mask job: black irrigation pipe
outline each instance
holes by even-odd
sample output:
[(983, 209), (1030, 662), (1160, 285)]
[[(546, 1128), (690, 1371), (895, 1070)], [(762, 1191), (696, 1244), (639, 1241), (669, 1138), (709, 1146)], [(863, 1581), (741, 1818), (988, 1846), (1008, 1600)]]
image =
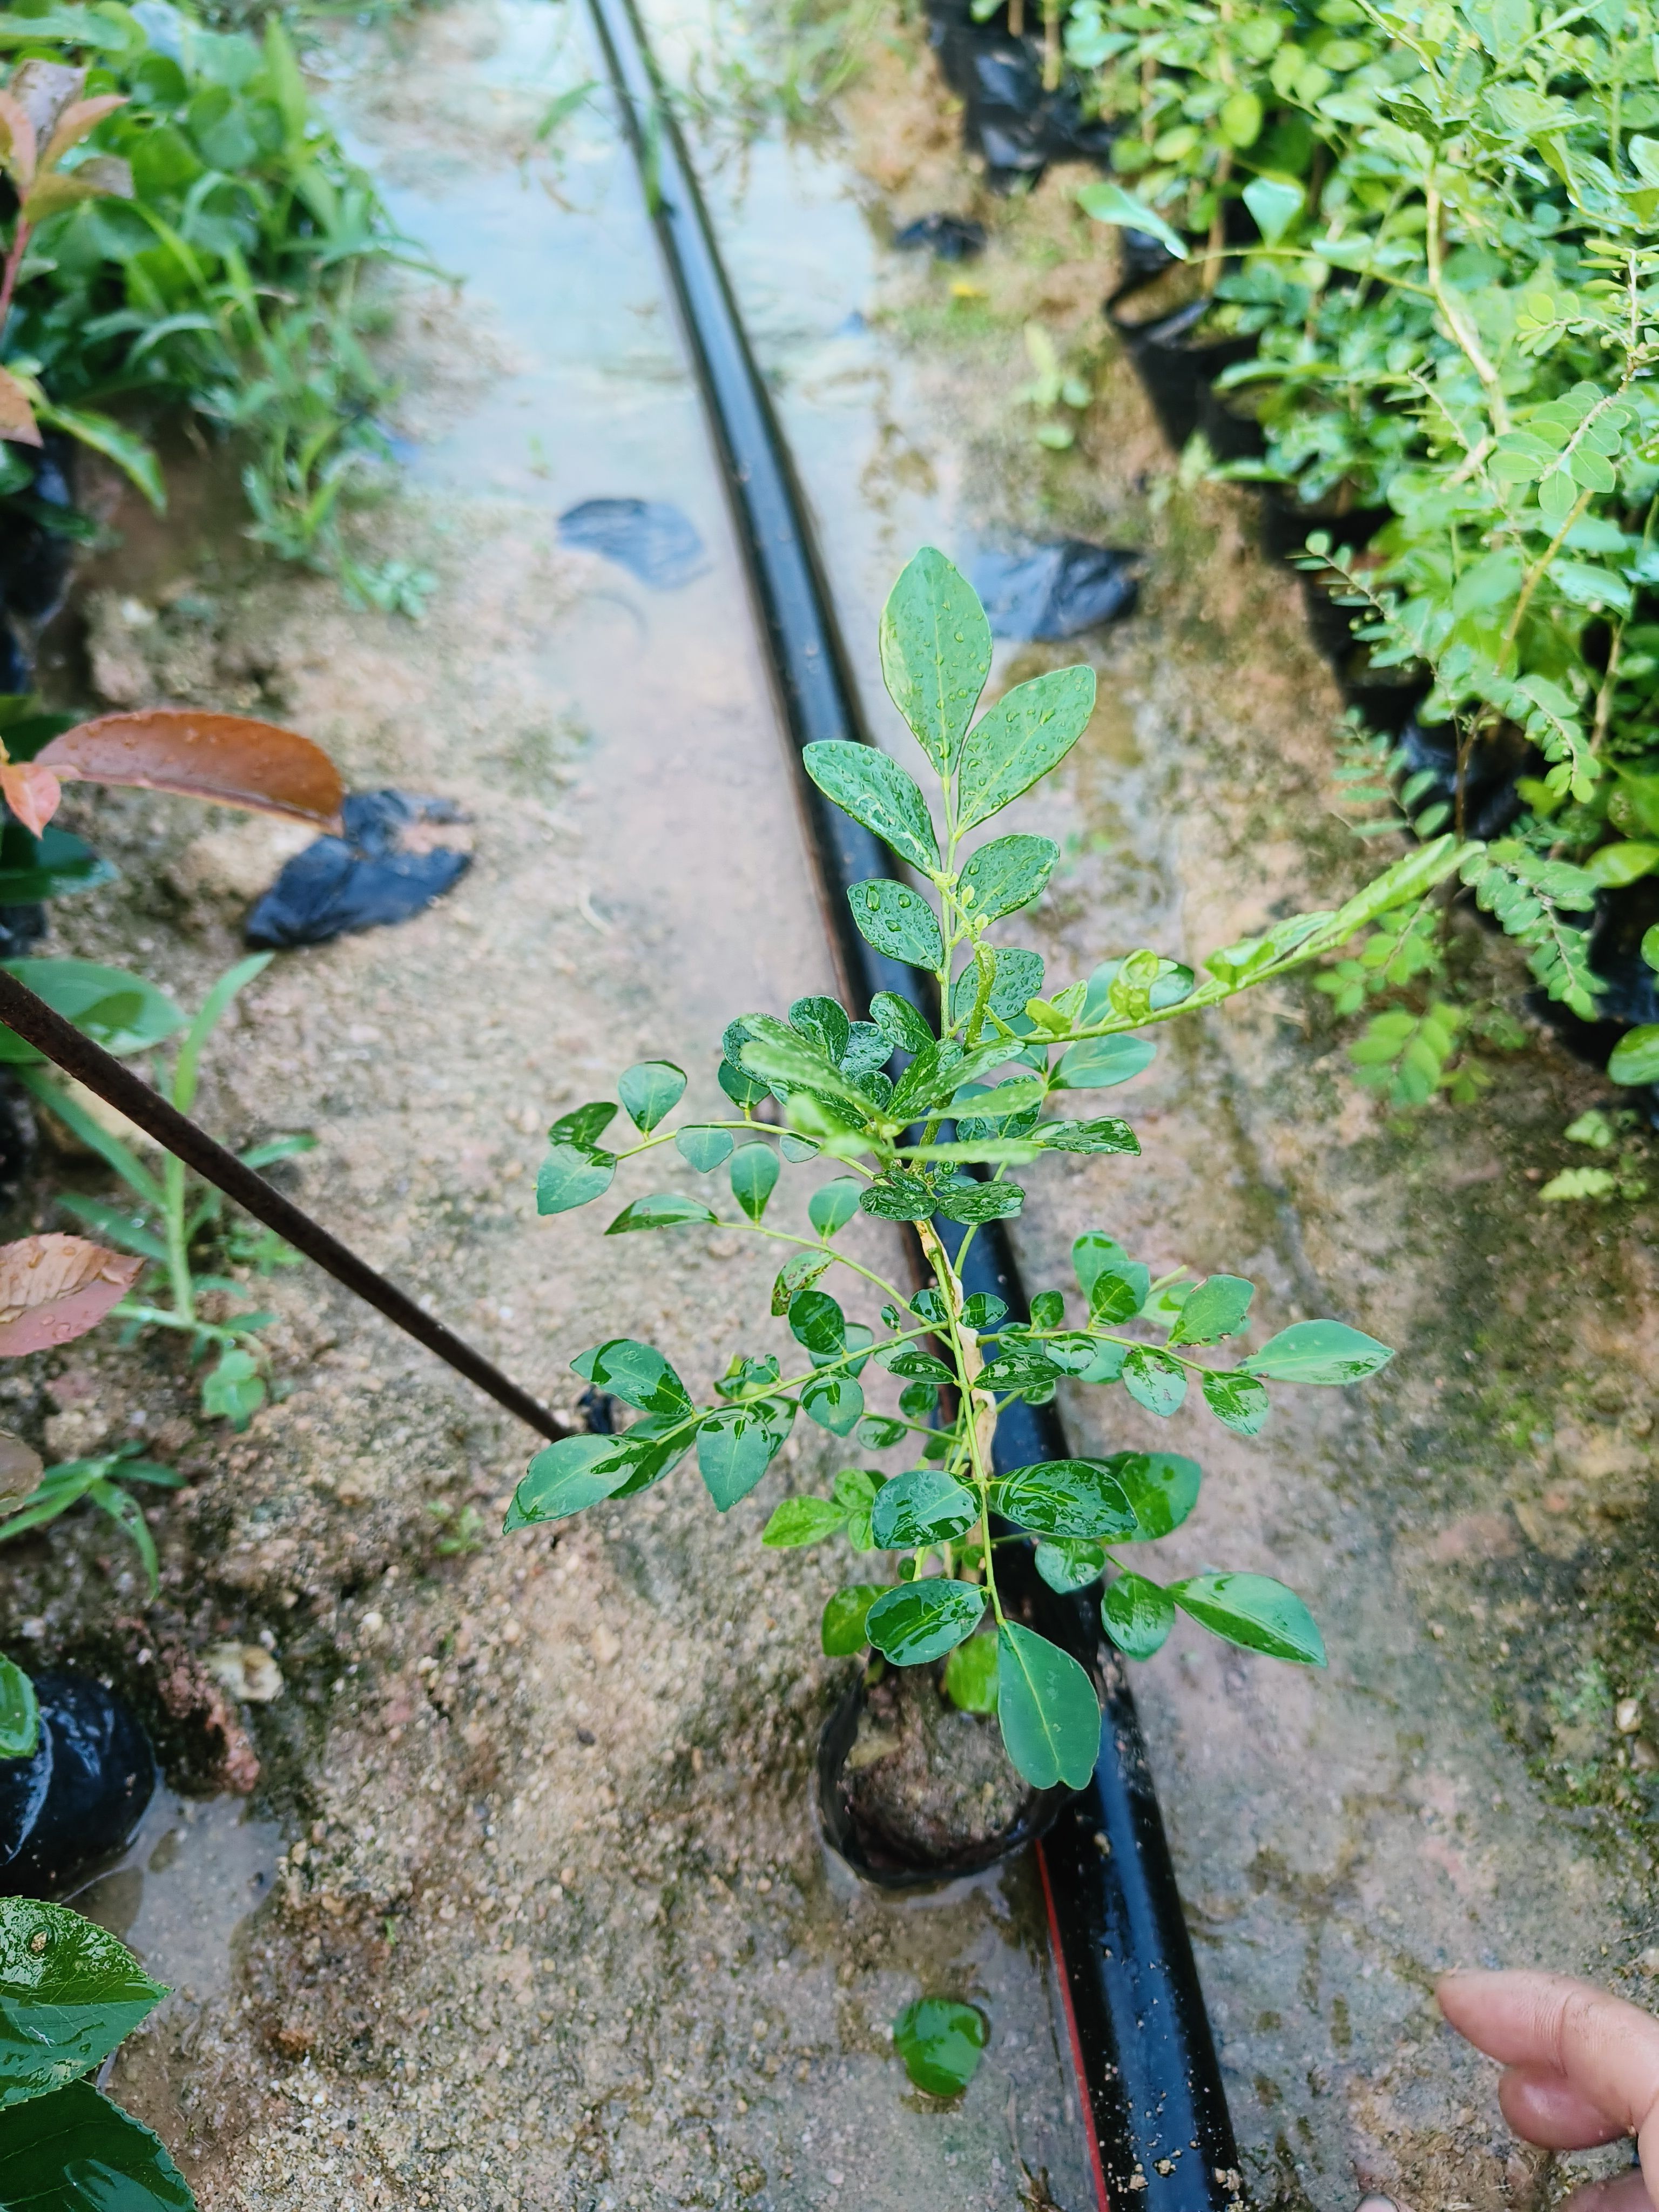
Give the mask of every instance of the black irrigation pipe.
[(64, 1073), (79, 1081), (327, 1273), (539, 1434), (556, 1440), (572, 1433), (550, 1412), (226, 1149), (9, 972), (0, 968), (0, 1023), (33, 1046)]
[[(1027, 1586), (1013, 1593), (1028, 1617), (1092, 1662), (1105, 1681), (1103, 1753), (1090, 1786), (1070, 1804), (1037, 1850), (1076, 2062), (1092, 2120), (1089, 2145), (1103, 2212), (1115, 2197), (1152, 2212), (1218, 2212), (1237, 2201), (1237, 2154), (1218, 2060), (1136, 1712), (1121, 1662), (1105, 1654), (1088, 1599), (1060, 1599), (1026, 1567)], [(590, 0), (601, 42), (635, 154), (705, 403), (784, 722), (795, 750), (817, 739), (869, 740), (790, 457), (748, 344), (698, 187), (632, 0)], [(854, 928), (845, 893), (854, 882), (893, 872), (894, 861), (878, 840), (831, 806), (802, 771), (799, 778), (828, 928), (847, 988), (860, 1009), (878, 989), (915, 995), (915, 971), (876, 954)], [(1000, 1468), (1068, 1454), (1055, 1408), (1018, 1406), (1003, 1415), (995, 1447)], [(966, 1254), (966, 1285), (1000, 1295), (1018, 1316), (1028, 1311), (1004, 1224), (983, 1224)], [(954, 1251), (963, 1231), (939, 1222)]]

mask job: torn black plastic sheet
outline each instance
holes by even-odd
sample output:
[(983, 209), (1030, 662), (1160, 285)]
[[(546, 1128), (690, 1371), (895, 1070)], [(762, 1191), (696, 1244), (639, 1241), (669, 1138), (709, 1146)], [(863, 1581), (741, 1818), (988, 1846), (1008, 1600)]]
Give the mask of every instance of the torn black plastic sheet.
[(984, 226), (977, 221), (934, 210), (915, 219), (894, 233), (890, 242), (897, 252), (928, 252), (935, 258), (954, 264), (977, 258), (984, 250), (988, 238)]
[(963, 137), (970, 151), (981, 156), (993, 189), (1006, 191), (1035, 184), (1052, 161), (1085, 160), (1104, 167), (1117, 126), (1086, 114), (1074, 82), (1045, 89), (1042, 43), (1036, 36), (1011, 33), (1002, 15), (977, 22), (965, 0), (929, 0), (930, 40), (947, 82), (963, 103)]
[(290, 860), (250, 912), (245, 927), (246, 941), (256, 949), (289, 949), (328, 942), (343, 934), (406, 921), (453, 889), (471, 864), (471, 852), (439, 842), (434, 834), (466, 818), (452, 800), (384, 790), (348, 795), (342, 806), (343, 836), (323, 836)]
[(677, 590), (708, 572), (710, 564), (704, 542), (690, 520), (670, 503), (635, 497), (603, 497), (584, 501), (560, 514), (557, 523), (560, 543), (574, 549), (588, 551), (626, 568), (641, 582), (655, 590)]
[(981, 548), (967, 562), (969, 578), (984, 607), (994, 637), (1024, 641), (1064, 640), (1102, 626), (1130, 612), (1137, 603), (1139, 555), (1068, 538), (1056, 541)]
[[(1141, 2212), (1224, 2212), (1237, 2203), (1237, 2156), (1216, 2054), (1129, 1692), (1115, 1677), (1094, 1790), (1103, 1793), (1102, 1819), (1121, 1840), (1121, 1855), (1048, 1863), (1056, 1942), (1090, 2127), (1100, 2212), (1119, 2191), (1133, 2191)], [(818, 738), (867, 740), (854, 684), (787, 448), (749, 346), (672, 111), (654, 75), (632, 0), (589, 0), (636, 157), (652, 181), (651, 206), (702, 391), (787, 734), (794, 750)], [(854, 883), (894, 872), (893, 859), (868, 832), (830, 805), (801, 769), (797, 785), (817, 867), (826, 921), (850, 1001), (860, 1012), (878, 988), (914, 996), (915, 972), (873, 951), (854, 928), (845, 894)], [(994, 1288), (1017, 1316), (1027, 1310), (1004, 1224), (983, 1224), (969, 1253), (971, 1287)], [(1056, 1597), (1030, 1570), (1033, 1625), (1085, 1638), (1099, 1665), (1098, 1613)], [(1067, 1455), (1052, 1407), (1037, 1447), (1012, 1417), (997, 1443), (1013, 1464)], [(1118, 1940), (1097, 1940), (1106, 1917)]]

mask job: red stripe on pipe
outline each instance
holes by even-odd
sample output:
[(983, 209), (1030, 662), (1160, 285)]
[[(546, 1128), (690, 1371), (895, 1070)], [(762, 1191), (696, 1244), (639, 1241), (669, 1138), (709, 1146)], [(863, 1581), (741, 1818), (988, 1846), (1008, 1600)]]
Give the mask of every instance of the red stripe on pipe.
[(1079, 2099), (1099, 2212), (1111, 2212), (1111, 2202), (1103, 2162), (1060, 1931), (1043, 1846), (1039, 1840), (1034, 1848), (1042, 1887), (1051, 1943), (1076, 2079)]

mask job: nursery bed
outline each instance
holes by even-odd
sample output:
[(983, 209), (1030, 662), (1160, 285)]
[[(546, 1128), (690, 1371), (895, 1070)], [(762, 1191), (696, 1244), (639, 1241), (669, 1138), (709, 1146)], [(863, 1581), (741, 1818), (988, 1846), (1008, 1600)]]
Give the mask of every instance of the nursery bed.
[[(191, 1479), (158, 1517), (165, 1592), (149, 1623), (102, 1537), (67, 1524), (13, 1554), (7, 1648), (74, 1653), (91, 1623), (122, 1671), (159, 1636), (270, 1638), (285, 1693), (247, 1718), (265, 1769), (256, 1805), (288, 1842), (273, 1898), (118, 2062), (116, 2089), (170, 2140), (205, 2207), (811, 2205), (1042, 2206), (1082, 2212), (1090, 2188), (1030, 1869), (904, 1906), (857, 1894), (824, 1863), (810, 1816), (811, 1744), (838, 1676), (809, 1655), (832, 1563), (804, 1574), (756, 1542), (781, 1474), (721, 1522), (684, 1480), (633, 1509), (494, 1539), (524, 1435), (308, 1273), (276, 1279), (282, 1398), (238, 1440), (192, 1422), (193, 1389), (167, 1350), (96, 1338), (17, 1370), (11, 1407), (66, 1454), (143, 1420)], [(334, 586), (256, 562), (205, 471), (174, 516), (91, 565), (51, 679), (67, 696), (197, 701), (279, 715), (325, 744), (353, 783), (445, 792), (474, 817), (475, 871), (447, 902), (408, 927), (282, 959), (250, 995), (213, 1060), (202, 1117), (238, 1139), (304, 1126), (320, 1139), (297, 1181), (307, 1205), (557, 1407), (574, 1403), (572, 1351), (633, 1327), (701, 1378), (764, 1286), (726, 1238), (685, 1232), (690, 1297), (669, 1291), (654, 1239), (601, 1244), (585, 1215), (537, 1224), (530, 1193), (546, 1121), (647, 1053), (680, 1059), (712, 1093), (709, 1042), (732, 1012), (830, 984), (823, 930), (717, 489), (629, 159), (598, 97), (538, 151), (548, 102), (597, 71), (581, 24), (534, 0), (473, 1), (338, 38), (335, 104), (400, 222), (466, 289), (410, 279), (396, 313), (407, 475), (365, 529), (438, 579), (424, 625), (346, 610)], [(1659, 1692), (1647, 1504), (1652, 1208), (1540, 1209), (1565, 1122), (1607, 1089), (1542, 1040), (1474, 1107), (1396, 1123), (1354, 1085), (1322, 1000), (1294, 994), (1217, 1017), (1120, 1096), (1148, 1155), (1155, 1221), (1109, 1161), (1079, 1162), (1016, 1226), (1031, 1286), (1058, 1280), (1077, 1230), (1141, 1231), (1151, 1258), (1255, 1275), (1273, 1322), (1331, 1310), (1401, 1347), (1356, 1402), (1285, 1409), (1261, 1440), (1194, 1438), (1212, 1481), (1188, 1553), (1280, 1572), (1310, 1596), (1334, 1656), (1310, 1677), (1182, 1633), (1135, 1678), (1252, 2188), (1262, 2201), (1330, 2207), (1377, 2183), (1418, 2205), (1527, 2203), (1538, 2185), (1428, 2005), (1432, 1972), (1460, 1958), (1627, 1972), (1651, 1938), (1648, 1780), (1618, 1765), (1613, 1699)], [(1370, 862), (1328, 811), (1327, 731), (1339, 704), (1289, 576), (1255, 550), (1243, 496), (1182, 482), (1098, 315), (1110, 265), (1057, 172), (1026, 202), (983, 201), (917, 36), (896, 29), (846, 101), (842, 136), (711, 159), (710, 193), (740, 299), (801, 466), (874, 726), (891, 735), (874, 665), (875, 612), (915, 544), (1064, 529), (1146, 552), (1139, 612), (1077, 644), (1000, 649), (999, 681), (1087, 656), (1103, 703), (1060, 791), (1019, 811), (1066, 853), (1027, 940), (1073, 970), (1141, 941), (1186, 953), (1351, 887)], [(137, 794), (73, 804), (123, 880), (52, 913), (60, 949), (132, 962), (191, 1003), (234, 956), (240, 904), (271, 872), (274, 837)], [(668, 593), (556, 542), (561, 510), (617, 495), (672, 501), (705, 539), (708, 573)], [(921, 1988), (972, 1996), (993, 2021), (988, 2058), (958, 2110), (908, 2090), (884, 2027)], [(1042, 454), (1012, 403), (1030, 316), (1100, 337), (1099, 397), (1073, 455)], [(967, 271), (886, 252), (887, 228), (939, 207), (988, 222), (991, 246)], [(1080, 1444), (1153, 1442), (1151, 1418), (1115, 1397), (1109, 1440), (1066, 1408)], [(469, 1504), (486, 1522), (481, 1549), (438, 1555)], [(658, 16), (671, 67), (701, 33)], [(141, 1945), (169, 1973), (167, 1923)]]

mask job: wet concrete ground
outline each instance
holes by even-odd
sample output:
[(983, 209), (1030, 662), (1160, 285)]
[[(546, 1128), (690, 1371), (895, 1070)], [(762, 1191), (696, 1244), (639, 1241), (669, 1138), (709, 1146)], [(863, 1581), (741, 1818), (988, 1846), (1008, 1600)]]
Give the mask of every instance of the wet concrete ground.
[[(848, 1456), (811, 1440), (723, 1522), (684, 1476), (636, 1507), (442, 1556), (438, 1538), (505, 1502), (524, 1439), (450, 1378), (309, 1277), (280, 1276), (282, 1396), (240, 1441), (193, 1421), (190, 1383), (165, 1349), (88, 1341), (12, 1384), (15, 1408), (78, 1449), (144, 1416), (171, 1431), (191, 1487), (161, 1514), (165, 1617), (198, 1641), (270, 1631), (287, 1690), (252, 1720), (266, 1770), (257, 1808), (286, 1839), (274, 1899), (240, 1923), (219, 1976), (192, 1965), (189, 1866), (212, 1911), (259, 1872), (261, 1829), (157, 1869), (131, 1934), (181, 1991), (113, 2085), (178, 2147), (205, 2207), (860, 2205), (998, 2206), (1089, 2201), (1028, 1871), (906, 1908), (855, 1895), (823, 1862), (810, 1817), (810, 1751), (836, 1673), (812, 1655), (832, 1559), (763, 1553), (755, 1540), (776, 1495)], [(401, 222), (465, 289), (411, 282), (396, 325), (407, 477), (364, 531), (439, 579), (422, 628), (345, 610), (332, 586), (253, 564), (205, 496), (172, 538), (138, 536), (89, 574), (93, 674), (106, 697), (172, 696), (277, 713), (329, 745), (353, 782), (444, 791), (475, 816), (475, 871), (450, 902), (405, 928), (280, 961), (217, 1052), (204, 1112), (237, 1138), (313, 1127), (304, 1199), (556, 1404), (573, 1401), (572, 1352), (623, 1329), (649, 1337), (700, 1382), (762, 1334), (768, 1267), (720, 1233), (602, 1243), (592, 1214), (537, 1224), (529, 1195), (544, 1122), (648, 1053), (680, 1060), (711, 1101), (714, 1039), (731, 1013), (829, 984), (824, 945), (734, 556), (634, 178), (599, 94), (546, 150), (534, 134), (552, 98), (598, 71), (580, 22), (534, 0), (480, 0), (339, 40), (332, 97)], [(1138, 1680), (1252, 2188), (1264, 2202), (1340, 2208), (1378, 2182), (1421, 2211), (1534, 2203), (1553, 2185), (1502, 2136), (1486, 2079), (1433, 2018), (1431, 1976), (1458, 1958), (1622, 1973), (1651, 1938), (1648, 1784), (1621, 1764), (1612, 1700), (1656, 1692), (1646, 1538), (1652, 1212), (1545, 1213), (1528, 1178), (1564, 1164), (1559, 1129), (1606, 1087), (1540, 1042), (1473, 1109), (1395, 1123), (1354, 1087), (1322, 1001), (1289, 991), (1180, 1037), (1121, 1099), (1144, 1161), (1071, 1162), (1036, 1188), (1018, 1237), (1032, 1286), (1062, 1282), (1071, 1237), (1103, 1225), (1155, 1261), (1255, 1275), (1268, 1326), (1328, 1310), (1402, 1347), (1362, 1395), (1304, 1393), (1252, 1444), (1179, 1418), (1157, 1437), (1200, 1458), (1210, 1486), (1171, 1563), (1269, 1569), (1310, 1596), (1334, 1656), (1314, 1678), (1180, 1633)], [(817, 147), (726, 149), (710, 184), (736, 283), (801, 465), (874, 727), (896, 740), (873, 666), (876, 611), (915, 544), (1062, 526), (1149, 553), (1139, 614), (1073, 647), (1001, 649), (998, 684), (1084, 656), (1101, 672), (1101, 710), (1059, 785), (1018, 811), (1066, 855), (1023, 937), (1068, 973), (1143, 941), (1188, 957), (1355, 885), (1370, 862), (1329, 810), (1330, 682), (1308, 646), (1293, 582), (1256, 554), (1242, 495), (1182, 482), (1100, 330), (1103, 248), (1055, 176), (1028, 204), (981, 207), (925, 57), (895, 33)], [(190, 1003), (234, 955), (235, 918), (273, 848), (170, 802), (109, 796), (76, 804), (125, 880), (55, 915), (61, 949), (137, 961)], [(704, 538), (708, 574), (668, 595), (555, 542), (556, 514), (600, 495), (672, 500)], [(884, 2026), (923, 1987), (973, 1996), (994, 2021), (988, 2060), (959, 2111), (907, 2090)], [(136, 1599), (85, 1530), (21, 1550), (9, 1602), (49, 1650), (72, 1648), (88, 1605), (128, 1615)], [(1044, 454), (1013, 403), (1036, 315), (1096, 380), (1076, 452)], [(991, 218), (992, 249), (964, 273), (887, 252), (890, 223), (944, 205)], [(1079, 1443), (1111, 1449), (1154, 1437), (1122, 1396), (1067, 1407)], [(657, 27), (676, 67), (708, 42), (685, 19)]]

